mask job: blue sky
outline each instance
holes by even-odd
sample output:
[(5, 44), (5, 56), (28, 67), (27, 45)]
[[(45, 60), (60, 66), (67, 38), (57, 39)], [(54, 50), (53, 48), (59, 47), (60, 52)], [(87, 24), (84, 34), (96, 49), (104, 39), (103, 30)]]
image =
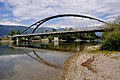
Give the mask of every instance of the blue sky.
[(0, 24), (11, 25), (28, 25), (28, 26), (32, 24), (37, 21), (49, 16), (53, 16), (53, 15), (69, 13), (82, 14), (90, 16), (92, 16), (103, 19), (104, 20), (110, 21), (114, 19), (112, 18), (120, 15), (120, 0), (18, 0), (20, 1), (14, 0), (0, 0)]

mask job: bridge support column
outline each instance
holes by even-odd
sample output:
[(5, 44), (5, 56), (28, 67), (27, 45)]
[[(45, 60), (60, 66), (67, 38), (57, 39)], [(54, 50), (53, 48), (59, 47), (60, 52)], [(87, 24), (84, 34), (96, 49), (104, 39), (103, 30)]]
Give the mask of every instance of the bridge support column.
[(16, 40), (16, 44), (19, 45), (19, 38), (17, 36)]

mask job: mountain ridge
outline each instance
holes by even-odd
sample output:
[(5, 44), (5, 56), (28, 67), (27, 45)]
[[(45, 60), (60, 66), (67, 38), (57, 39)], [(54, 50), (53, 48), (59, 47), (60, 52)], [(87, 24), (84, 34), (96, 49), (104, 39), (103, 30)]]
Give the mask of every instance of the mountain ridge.
[[(7, 36), (9, 34), (10, 30), (14, 30), (19, 31), (21, 32), (27, 28), (26, 26), (22, 26), (8, 25), (0, 25), (0, 36)], [(45, 27), (41, 27), (34, 32), (36, 33), (41, 33), (46, 31), (44, 30), (51, 31), (53, 30), (53, 28)], [(32, 32), (33, 28), (28, 29), (25, 33), (25, 34), (28, 33), (28, 34)], [(57, 29), (57, 31), (61, 31), (65, 29), (64, 28), (61, 28)]]

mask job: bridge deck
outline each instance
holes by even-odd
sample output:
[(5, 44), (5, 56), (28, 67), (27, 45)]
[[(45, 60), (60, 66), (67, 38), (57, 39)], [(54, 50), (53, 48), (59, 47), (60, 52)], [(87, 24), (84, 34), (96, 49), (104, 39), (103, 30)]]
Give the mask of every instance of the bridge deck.
[(65, 34), (78, 33), (91, 32), (103, 32), (104, 31), (103, 28), (91, 29), (93, 28), (89, 29), (81, 29), (77, 30), (63, 31), (52, 32), (40, 33), (28, 34), (16, 35), (12, 36), (15, 37), (29, 37), (32, 36), (30, 37), (35, 36), (43, 36), (54, 35), (61, 34)]

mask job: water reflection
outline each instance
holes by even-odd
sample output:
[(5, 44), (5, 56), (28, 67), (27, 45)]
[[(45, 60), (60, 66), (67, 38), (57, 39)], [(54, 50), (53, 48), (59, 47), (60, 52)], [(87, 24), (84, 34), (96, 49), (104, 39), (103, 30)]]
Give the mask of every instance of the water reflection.
[(60, 68), (60, 66), (53, 64), (50, 63), (45, 60), (38, 55), (35, 51), (36, 50), (33, 50), (33, 54), (37, 57), (34, 57), (27, 52), (25, 50), (21, 49), (23, 52), (33, 59), (39, 62), (44, 64), (45, 65), (49, 66), (50, 67), (56, 68)]
[(20, 42), (18, 45), (14, 44), (14, 46), (18, 47), (22, 47), (35, 48), (45, 49), (49, 50), (62, 51), (66, 51), (71, 52), (69, 51), (77, 52), (81, 51), (86, 47), (92, 45), (99, 44), (96, 42), (88, 42), (90, 43), (82, 41), (78, 42), (69, 42), (63, 41), (65, 42), (49, 42), (51, 43), (47, 42), (31, 42), (33, 43), (27, 42)]
[(58, 46), (59, 44), (58, 40), (57, 42), (56, 40), (54, 43), (54, 46)]
[[(17, 55), (17, 53), (15, 54), (13, 53), (12, 55), (11, 53), (6, 55), (4, 55), (4, 52), (0, 57), (0, 80), (58, 80), (59, 75), (60, 77), (60, 72), (63, 65), (63, 64), (67, 58), (71, 55), (70, 53), (54, 51), (38, 49), (33, 48), (31, 49), (32, 48), (18, 47), (13, 47), (13, 51), (16, 50), (20, 50), (17, 52), (19, 52)], [(10, 49), (6, 47), (2, 47), (5, 49), (3, 50), (8, 49)], [(19, 54), (21, 51), (22, 53), (23, 54)]]
[(37, 42), (30, 43), (28, 42), (22, 42), (17, 45), (13, 43), (0, 43), (0, 80), (57, 80), (61, 73), (60, 73), (64, 63), (68, 58), (69, 57), (75, 53), (72, 52), (77, 52), (81, 51), (87, 46), (96, 44), (98, 43), (94, 43), (76, 42), (54, 42), (50, 43), (44, 42), (45, 43)]

